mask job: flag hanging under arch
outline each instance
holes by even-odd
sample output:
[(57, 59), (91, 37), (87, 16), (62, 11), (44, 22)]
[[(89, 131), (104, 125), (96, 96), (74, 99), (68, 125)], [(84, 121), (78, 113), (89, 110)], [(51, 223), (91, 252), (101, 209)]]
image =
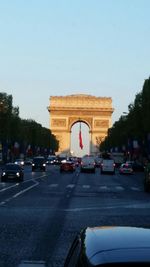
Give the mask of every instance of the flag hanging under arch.
[(81, 127), (81, 123), (80, 121), (79, 134), (79, 145), (82, 150), (83, 148), (82, 136)]

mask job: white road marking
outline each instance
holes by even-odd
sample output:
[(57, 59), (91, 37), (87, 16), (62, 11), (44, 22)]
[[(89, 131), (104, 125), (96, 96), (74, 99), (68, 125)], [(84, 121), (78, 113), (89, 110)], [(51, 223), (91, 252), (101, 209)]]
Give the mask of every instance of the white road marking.
[(108, 190), (108, 187), (106, 186), (100, 186), (99, 189), (106, 190)]
[(115, 186), (116, 189), (120, 191), (126, 190), (121, 186)]
[(82, 187), (86, 189), (88, 189), (92, 186), (88, 185), (83, 185)]
[(15, 184), (5, 188), (1, 189), (0, 192), (3, 192), (14, 187), (18, 186), (19, 183), (16, 184), (15, 182)]
[(57, 187), (59, 185), (57, 184), (50, 184), (49, 187)]
[(25, 260), (21, 262), (18, 267), (45, 267), (46, 265), (45, 261), (27, 261)]
[(137, 187), (131, 187), (132, 190), (137, 191), (142, 191)]
[(16, 198), (21, 195), (30, 190), (40, 184), (38, 183), (40, 182), (35, 182), (35, 184), (26, 188), (27, 189), (22, 190), (11, 197), (6, 199), (5, 200), (5, 201), (0, 202), (0, 204), (1, 206), (5, 204), (5, 203), (10, 201), (15, 198)]
[[(20, 183), (15, 183), (15, 184), (4, 188), (0, 190), (0, 192), (3, 192), (12, 188), (16, 187), (20, 185)], [(37, 179), (40, 179), (46, 176), (47, 175), (41, 175), (43, 176), (38, 176), (38, 177), (25, 180), (21, 182), (21, 184), (26, 183), (30, 181), (33, 181)], [(5, 185), (5, 182), (1, 183), (4, 185)]]
[(65, 187), (70, 188), (74, 188), (75, 186), (75, 184), (69, 184)]

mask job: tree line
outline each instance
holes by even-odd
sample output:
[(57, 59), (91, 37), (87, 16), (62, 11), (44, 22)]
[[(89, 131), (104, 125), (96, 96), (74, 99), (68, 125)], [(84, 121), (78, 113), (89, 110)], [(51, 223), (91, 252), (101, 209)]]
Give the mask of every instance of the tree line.
[(100, 151), (122, 151), (128, 153), (132, 157), (140, 157), (138, 156), (146, 157), (150, 157), (150, 77), (144, 81), (143, 87), (141, 91), (137, 93), (135, 97), (134, 102), (128, 105), (128, 110), (127, 114), (120, 116), (119, 120), (114, 123), (112, 127), (108, 129), (108, 134), (104, 141), (100, 145)]
[(27, 156), (31, 156), (38, 153), (46, 154), (53, 153), (58, 150), (58, 142), (55, 136), (51, 132), (49, 128), (42, 127), (42, 125), (31, 119), (21, 119), (19, 115), (19, 107), (13, 107), (13, 99), (12, 95), (8, 95), (7, 93), (0, 92), (0, 146), (3, 153), (3, 157), (6, 158), (10, 156), (18, 156), (19, 153), (27, 154)]

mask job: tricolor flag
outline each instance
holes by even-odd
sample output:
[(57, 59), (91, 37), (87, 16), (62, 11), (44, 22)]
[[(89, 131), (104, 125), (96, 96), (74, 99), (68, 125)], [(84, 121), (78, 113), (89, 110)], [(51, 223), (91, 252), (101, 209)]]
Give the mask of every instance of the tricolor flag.
[(80, 122), (79, 135), (79, 145), (82, 150), (83, 148), (82, 138), (81, 129), (81, 124)]

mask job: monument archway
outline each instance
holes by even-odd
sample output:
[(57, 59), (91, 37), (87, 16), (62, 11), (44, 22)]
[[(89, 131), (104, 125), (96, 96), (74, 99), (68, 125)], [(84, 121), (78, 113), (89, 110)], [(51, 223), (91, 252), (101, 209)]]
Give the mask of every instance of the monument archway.
[(89, 128), (90, 138), (90, 154), (97, 154), (99, 151), (99, 145), (104, 139), (107, 135), (108, 128), (112, 127), (111, 126), (111, 117), (114, 110), (112, 107), (112, 99), (109, 97), (97, 97), (89, 95), (81, 94), (74, 94), (76, 95), (60, 96), (50, 96), (50, 104), (48, 108), (50, 115), (50, 130), (56, 137), (59, 142), (59, 149), (58, 154), (67, 154), (70, 152), (71, 130), (72, 126), (77, 122), (83, 122), (87, 124)]

